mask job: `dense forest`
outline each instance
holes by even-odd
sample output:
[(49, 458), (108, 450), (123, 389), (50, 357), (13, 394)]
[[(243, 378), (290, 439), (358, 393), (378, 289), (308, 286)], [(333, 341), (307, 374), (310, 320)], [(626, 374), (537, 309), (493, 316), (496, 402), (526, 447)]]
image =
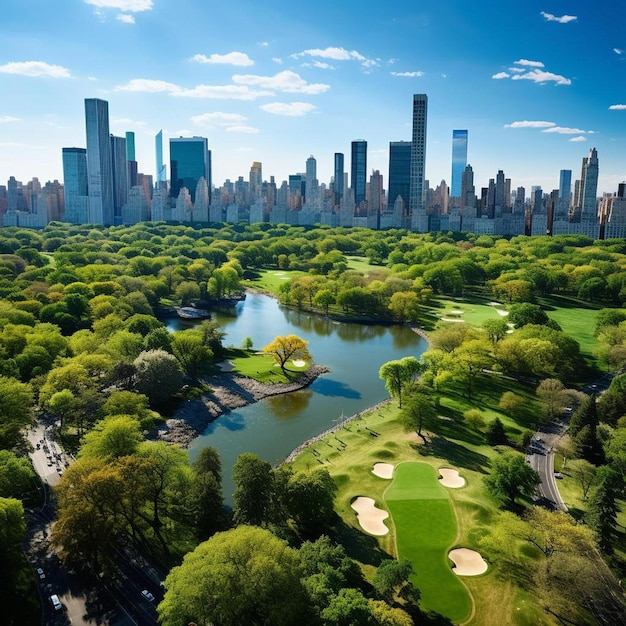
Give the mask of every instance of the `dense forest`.
[[(158, 609), (162, 624), (243, 624), (409, 624), (441, 619), (421, 608), (410, 561), (396, 560), (392, 545), (375, 567), (366, 566), (337, 529), (342, 525), (341, 489), (330, 467), (273, 466), (252, 454), (242, 454), (233, 470), (236, 488), (232, 510), (223, 505), (220, 455), (209, 447), (191, 464), (185, 450), (149, 436), (184, 398), (210, 393), (210, 375), (233, 347), (224, 345), (224, 333), (210, 319), (184, 331), (167, 332), (163, 314), (176, 306), (214, 306), (251, 288), (272, 291), (284, 306), (362, 323), (408, 324), (428, 333), (429, 347), (419, 360), (381, 364), (381, 374), (397, 408), (397, 423), (426, 442), (428, 433), (458, 438), (438, 417), (450, 407), (446, 398), (462, 398), (451, 419), (467, 436), (499, 454), (489, 462), (483, 492), (493, 510), (483, 545), (502, 574), (516, 549), (540, 564), (547, 624), (568, 614), (585, 623), (625, 623), (623, 601), (615, 581), (626, 573), (626, 542), (621, 511), (626, 494), (626, 374), (620, 373), (626, 363), (626, 244), (625, 240), (593, 241), (581, 236), (503, 238), (462, 233), (428, 233), (260, 224), (196, 227), (154, 223), (105, 228), (53, 223), (40, 231), (5, 227), (0, 235), (0, 577), (13, 583), (0, 591), (3, 605), (11, 607), (11, 623), (27, 623), (36, 604), (33, 575), (21, 552), (27, 526), (26, 508), (37, 505), (36, 476), (29, 459), (26, 432), (35, 420), (51, 427), (60, 446), (74, 458), (54, 492), (57, 517), (51, 540), (63, 562), (90, 575), (114, 576), (117, 545), (128, 543), (167, 573), (165, 596)], [(574, 513), (532, 513), (531, 498), (537, 480), (520, 459), (540, 424), (569, 415), (569, 430), (558, 451), (577, 505)], [(475, 323), (446, 323), (438, 312), (450, 301), (498, 302), (508, 315)], [(607, 371), (619, 372), (599, 398), (585, 386)], [(584, 592), (575, 573), (599, 571), (605, 582), (587, 585)], [(485, 388), (500, 389), (496, 404), (486, 405)], [(520, 543), (505, 548), (498, 537), (516, 536)], [(287, 272), (291, 280), (272, 283), (272, 272)], [(585, 316), (586, 333), (574, 322), (578, 314)], [(211, 581), (211, 587), (192, 584), (199, 579)], [(566, 540), (548, 535), (553, 526)], [(516, 586), (540, 584), (517, 580)], [(552, 566), (560, 575), (545, 575)]]

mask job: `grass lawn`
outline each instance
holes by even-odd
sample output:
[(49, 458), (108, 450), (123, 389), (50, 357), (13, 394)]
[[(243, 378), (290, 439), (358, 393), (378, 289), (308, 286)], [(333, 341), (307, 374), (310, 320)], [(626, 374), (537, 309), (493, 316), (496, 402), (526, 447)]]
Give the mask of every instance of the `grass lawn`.
[(421, 605), (426, 609), (435, 611), (449, 618), (455, 623), (462, 622), (468, 618), (472, 609), (472, 601), (466, 589), (452, 570), (448, 554), (457, 536), (457, 527), (454, 513), (447, 490), (438, 481), (437, 473), (433, 467), (425, 463), (408, 462), (397, 465), (392, 483), (385, 493), (384, 498), (391, 513), (396, 530), (396, 538), (398, 557), (410, 560), (414, 567), (414, 583), (421, 593)]
[(349, 270), (353, 270), (361, 273), (366, 276), (373, 272), (380, 272), (389, 273), (390, 269), (384, 266), (370, 264), (367, 257), (353, 256), (347, 256), (348, 268)]
[(258, 276), (250, 283), (255, 287), (261, 290), (264, 290), (275, 295), (279, 293), (280, 286), (295, 276), (303, 275), (306, 272), (298, 271), (293, 271), (273, 269), (258, 270)]
[(286, 368), (286, 373), (281, 370), (272, 356), (265, 354), (253, 352), (246, 352), (242, 350), (236, 350), (233, 356), (229, 356), (227, 360), (232, 364), (235, 373), (254, 379), (266, 384), (279, 383), (287, 383), (292, 381), (294, 375), (307, 370), (310, 364), (300, 365), (296, 366), (292, 360), (288, 361)]
[(507, 309), (503, 304), (499, 306), (489, 305), (487, 301), (482, 301), (477, 298), (470, 297), (466, 298), (457, 298), (453, 299), (440, 297), (436, 299), (437, 304), (437, 308), (432, 311), (440, 320), (455, 320), (462, 321), (474, 326), (480, 327), (485, 319), (501, 319), (502, 316), (497, 311)]

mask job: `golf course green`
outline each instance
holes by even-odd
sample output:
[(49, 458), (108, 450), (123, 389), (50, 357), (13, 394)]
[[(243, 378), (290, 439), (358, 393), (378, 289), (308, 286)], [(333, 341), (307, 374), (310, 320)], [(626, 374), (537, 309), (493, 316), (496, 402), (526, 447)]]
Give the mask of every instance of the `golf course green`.
[(470, 617), (472, 610), (472, 600), (465, 587), (451, 568), (448, 552), (454, 545), (457, 535), (456, 519), (447, 490), (439, 482), (436, 470), (429, 464), (418, 462), (403, 462), (396, 467), (393, 481), (383, 496), (392, 516), (396, 531), (397, 554), (399, 559), (411, 560), (415, 572), (413, 582), (421, 593), (421, 604), (423, 608), (432, 610), (447, 617), (455, 623), (462, 623)]

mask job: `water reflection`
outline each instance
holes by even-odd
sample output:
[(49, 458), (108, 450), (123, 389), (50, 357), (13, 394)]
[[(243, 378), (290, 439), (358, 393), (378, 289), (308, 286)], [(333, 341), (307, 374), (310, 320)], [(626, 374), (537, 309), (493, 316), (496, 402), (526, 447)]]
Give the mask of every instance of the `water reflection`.
[(307, 388), (296, 392), (268, 397), (266, 400), (274, 416), (281, 419), (292, 418), (296, 417), (306, 409), (313, 395), (313, 391)]
[(357, 399), (361, 397), (361, 393), (357, 390), (352, 388), (348, 385), (338, 380), (334, 380), (323, 377), (316, 382), (315, 389), (316, 392), (324, 396)]

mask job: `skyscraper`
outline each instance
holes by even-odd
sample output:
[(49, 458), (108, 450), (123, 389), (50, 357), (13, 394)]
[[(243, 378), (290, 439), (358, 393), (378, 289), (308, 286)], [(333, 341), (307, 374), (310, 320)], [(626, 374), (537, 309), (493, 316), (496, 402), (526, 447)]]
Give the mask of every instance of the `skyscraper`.
[(103, 224), (108, 226), (114, 224), (114, 201), (111, 147), (109, 127), (108, 102), (97, 98), (85, 99), (85, 107), (87, 156), (89, 211), (88, 218), (89, 223)]
[(262, 162), (252, 162), (249, 177), (249, 192), (250, 196), (249, 198), (250, 204), (254, 204), (257, 200), (261, 198), (262, 188)]
[(126, 142), (126, 156), (128, 172), (128, 183), (129, 189), (137, 185), (137, 178), (138, 168), (135, 153), (135, 133), (131, 131), (127, 131), (125, 134)]
[(411, 152), (410, 175), (409, 210), (411, 214), (411, 227), (419, 232), (428, 232), (428, 217), (425, 212), (423, 192), (424, 192), (426, 145), (427, 115), (428, 98), (426, 94), (414, 94), (413, 99), (412, 138)]
[(411, 148), (412, 145), (410, 141), (397, 141), (389, 143), (389, 170), (388, 209), (392, 209), (399, 196), (402, 198), (403, 210), (403, 215), (407, 214), (409, 200), (410, 180)]
[(64, 221), (76, 224), (88, 223), (88, 186), (87, 163), (87, 150), (83, 148), (69, 147), (62, 149), (63, 180), (64, 186), (65, 208), (65, 212), (63, 217)]
[(334, 153), (334, 181), (335, 205), (339, 204), (344, 193), (344, 153)]
[(316, 167), (317, 163), (315, 158), (311, 155), (306, 161), (305, 176), (305, 198), (308, 203), (313, 199), (313, 190), (317, 185), (317, 171)]
[(452, 165), (450, 193), (451, 197), (458, 198), (462, 196), (462, 176), (467, 164), (467, 154), (468, 130), (453, 130), (452, 147)]
[(186, 187), (189, 191), (192, 204), (195, 200), (196, 187), (200, 178), (204, 176), (210, 191), (210, 160), (206, 137), (197, 137), (185, 138), (170, 138), (170, 166), (171, 182), (170, 195), (176, 201), (182, 187)]
[(122, 208), (126, 203), (128, 199), (128, 180), (129, 174), (127, 156), (127, 146), (125, 137), (118, 137), (110, 135), (111, 147), (112, 168), (113, 182), (114, 212), (114, 224), (118, 225), (122, 223)]
[(584, 216), (588, 218), (595, 218), (596, 214), (597, 196), (597, 189), (599, 169), (599, 165), (596, 148), (591, 148), (587, 158), (583, 159), (583, 163), (581, 179), (581, 217)]
[(363, 140), (354, 140), (351, 145), (351, 187), (354, 193), (355, 204), (358, 205), (366, 199), (366, 181), (367, 165), (367, 141)]
[(166, 172), (166, 166), (163, 160), (163, 144), (162, 129), (156, 134), (155, 139), (156, 165), (156, 179), (157, 187), (161, 187), (160, 183), (165, 183), (167, 179)]
[(572, 170), (560, 170), (559, 198), (565, 200), (569, 201), (571, 196), (571, 182)]

